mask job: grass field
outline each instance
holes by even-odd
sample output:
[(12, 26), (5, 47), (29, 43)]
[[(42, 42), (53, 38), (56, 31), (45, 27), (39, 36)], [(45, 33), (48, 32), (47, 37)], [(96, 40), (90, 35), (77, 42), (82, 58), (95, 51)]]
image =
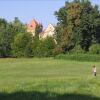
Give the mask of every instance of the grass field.
[[(31, 58), (27, 59), (23, 58), (19, 59), (10, 59), (6, 58), (8, 59), (0, 59), (0, 100), (100, 100), (100, 62), (81, 62), (73, 61), (59, 60), (51, 58), (45, 58), (37, 59), (38, 58), (29, 59)], [(97, 77), (93, 77), (91, 70), (92, 70), (92, 66), (95, 64), (97, 68)]]

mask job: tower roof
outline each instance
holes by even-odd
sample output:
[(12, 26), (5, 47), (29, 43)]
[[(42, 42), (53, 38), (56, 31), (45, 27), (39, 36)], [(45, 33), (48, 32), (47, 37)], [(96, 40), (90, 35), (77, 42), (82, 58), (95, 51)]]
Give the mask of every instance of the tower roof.
[(27, 25), (27, 29), (30, 30), (34, 30), (38, 24), (38, 22), (34, 19), (32, 19)]

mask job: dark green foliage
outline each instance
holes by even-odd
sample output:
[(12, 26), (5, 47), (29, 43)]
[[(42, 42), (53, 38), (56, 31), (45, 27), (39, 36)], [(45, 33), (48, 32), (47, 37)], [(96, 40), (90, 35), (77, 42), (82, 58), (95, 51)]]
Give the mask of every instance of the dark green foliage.
[(34, 45), (33, 52), (34, 56), (43, 57), (49, 57), (53, 55), (53, 49), (54, 49), (56, 45), (53, 39), (54, 38), (48, 37), (46, 39), (42, 40), (36, 40), (34, 41)]
[(39, 32), (40, 34), (43, 30), (43, 28), (42, 24), (40, 24), (36, 26), (35, 33), (35, 38), (39, 39)]
[(19, 33), (17, 32), (25, 32), (25, 26), (17, 19), (19, 18), (15, 18), (14, 22), (10, 23), (9, 23), (4, 19), (0, 19), (0, 57), (12, 57), (11, 51), (12, 53), (11, 44), (13, 42), (14, 38), (16, 35), (17, 34)]
[(65, 5), (55, 12), (55, 16), (56, 16), (58, 21), (55, 32), (56, 34), (56, 38), (57, 44), (55, 43), (53, 38), (49, 37), (47, 39), (39, 40), (39, 32), (40, 34), (43, 30), (43, 28), (42, 24), (38, 24), (35, 30), (35, 37), (31, 36), (31, 34), (26, 32), (27, 28), (26, 25), (21, 22), (18, 18), (19, 17), (15, 17), (14, 21), (8, 23), (5, 19), (0, 18), (0, 57), (34, 57), (32, 56), (39, 57), (48, 57), (57, 55), (61, 53), (67, 54), (74, 53), (76, 54), (85, 53), (100, 54), (100, 46), (99, 48), (100, 42), (100, 14), (99, 7), (96, 5), (92, 5), (90, 1), (88, 0), (74, 0), (70, 2), (65, 2)]
[(75, 54), (73, 53), (78, 54), (82, 54), (86, 53), (81, 47), (80, 45), (76, 45), (69, 53)]
[(80, 46), (83, 50), (87, 52), (89, 51), (89, 47), (91, 46), (93, 42), (98, 43), (100, 43), (100, 12), (97, 5), (93, 6), (89, 0), (74, 0), (71, 2), (66, 2), (64, 7), (60, 8), (59, 10), (55, 12), (56, 18), (57, 16), (58, 21), (56, 29), (56, 32), (58, 45), (60, 45), (62, 49), (65, 52), (63, 53), (68, 52), (75, 47), (77, 47), (77, 45), (81, 45)]
[(70, 60), (79, 61), (85, 61), (96, 62), (100, 62), (100, 56), (92, 54), (91, 55), (89, 54), (84, 54), (80, 53), (82, 54), (61, 54), (56, 56), (55, 58), (58, 59)]
[(59, 54), (63, 53), (63, 51), (61, 47), (60, 46), (56, 46), (53, 51), (53, 55), (55, 56)]
[(33, 48), (32, 45), (33, 45), (32, 41), (32, 37), (31, 34), (25, 33), (20, 33), (19, 35), (18, 33), (14, 39), (14, 42), (12, 44), (12, 52), (14, 57), (28, 57), (32, 56), (33, 51), (32, 53)]
[(59, 13), (57, 10), (55, 13), (56, 16), (58, 21), (59, 21), (58, 24), (66, 25), (67, 23), (67, 17), (66, 13), (67, 15), (65, 8), (66, 7), (63, 7), (59, 9)]
[(13, 27), (13, 29), (14, 33), (18, 34), (19, 33), (25, 33), (26, 31), (26, 26), (17, 18), (19, 17), (15, 17), (14, 21), (10, 23)]
[(12, 49), (10, 49), (11, 35), (12, 35), (9, 31), (9, 26), (6, 20), (4, 19), (0, 19), (0, 57), (8, 57), (10, 54), (10, 50)]
[(89, 51), (90, 53), (95, 54), (100, 54), (100, 44), (92, 44), (94, 45), (90, 46)]
[(61, 47), (64, 53), (67, 52), (68, 52), (72, 49), (74, 48), (76, 41), (76, 30), (75, 32), (76, 26), (77, 28), (80, 24), (80, 19), (81, 9), (81, 5), (79, 5), (79, 3), (74, 2), (72, 3), (66, 2), (64, 7), (60, 8), (58, 12), (55, 12), (55, 14), (58, 20), (58, 26), (56, 27), (57, 41), (58, 43)]
[(94, 38), (96, 42), (99, 40), (96, 40), (96, 36), (98, 33), (99, 32), (100, 32), (98, 28), (99, 26), (100, 28), (99, 20), (100, 22), (100, 14), (97, 6), (95, 6), (93, 7), (90, 2), (84, 2), (83, 4), (82, 2), (82, 7), (83, 5), (81, 20), (80, 27), (79, 31), (80, 29), (81, 39), (80, 43), (83, 50), (88, 51), (89, 51), (89, 48), (92, 43), (92, 41)]
[(62, 94), (49, 92), (41, 92), (33, 91), (29, 92), (20, 91), (13, 93), (0, 93), (0, 99), (3, 100), (100, 100), (100, 98), (99, 97), (95, 97), (90, 95), (79, 94), (75, 93), (70, 93), (64, 94), (66, 93)]

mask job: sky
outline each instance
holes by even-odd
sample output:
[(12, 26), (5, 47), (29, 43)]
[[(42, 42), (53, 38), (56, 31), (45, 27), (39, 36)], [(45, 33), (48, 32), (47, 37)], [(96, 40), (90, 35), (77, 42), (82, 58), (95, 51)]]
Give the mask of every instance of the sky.
[[(1, 18), (5, 18), (8, 21), (13, 21), (14, 17), (18, 17), (23, 23), (27, 23), (34, 18), (36, 21), (43, 24), (44, 28), (46, 28), (48, 24), (52, 23), (52, 24), (56, 25), (57, 21), (56, 16), (55, 18), (54, 12), (58, 10), (63, 6), (64, 6), (66, 0), (0, 0), (0, 16)], [(94, 4), (96, 4), (100, 5), (100, 0), (92, 0), (90, 1)], [(70, 1), (72, 0), (68, 0)]]

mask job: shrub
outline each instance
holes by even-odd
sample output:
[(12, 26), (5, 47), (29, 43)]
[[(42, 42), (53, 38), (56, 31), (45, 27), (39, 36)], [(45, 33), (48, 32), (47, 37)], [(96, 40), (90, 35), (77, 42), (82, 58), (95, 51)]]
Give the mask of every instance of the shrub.
[(13, 56), (16, 57), (24, 57), (22, 56), (27, 57), (32, 56), (32, 48), (33, 50), (32, 43), (32, 38), (31, 34), (25, 33), (20, 34), (22, 33), (19, 34), (18, 33), (14, 39), (14, 42), (11, 44)]
[(55, 47), (53, 51), (53, 55), (55, 56), (59, 54), (63, 53), (63, 51), (61, 47), (57, 46), (58, 47)]
[[(35, 44), (34, 48), (33, 49), (34, 56), (38, 56), (38, 57), (49, 57), (53, 55), (53, 49), (55, 48), (56, 45), (53, 39), (53, 38), (50, 37), (47, 37), (46, 39), (40, 40), (37, 41), (37, 43), (34, 42)], [(37, 45), (36, 45), (37, 44)]]
[(60, 54), (56, 56), (55, 59), (60, 59), (69, 60), (82, 61), (94, 61), (92, 62), (100, 61), (100, 56), (99, 55), (85, 54)]
[(100, 54), (100, 44), (94, 44), (89, 48), (89, 52), (93, 54)]
[(78, 54), (81, 53), (81, 54), (86, 52), (80, 47), (82, 46), (78, 45), (74, 47), (70, 52), (70, 53), (74, 53)]

